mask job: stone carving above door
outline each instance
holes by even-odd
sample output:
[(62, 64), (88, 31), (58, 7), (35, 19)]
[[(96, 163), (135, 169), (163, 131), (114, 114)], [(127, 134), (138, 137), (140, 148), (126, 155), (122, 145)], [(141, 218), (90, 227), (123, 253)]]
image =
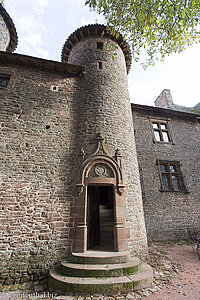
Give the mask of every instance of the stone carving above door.
[(81, 149), (80, 158), (79, 164), (80, 164), (78, 172), (77, 181), (75, 186), (76, 194), (82, 195), (82, 188), (87, 184), (93, 183), (107, 184), (114, 185), (119, 195), (122, 195), (125, 187), (123, 183), (123, 173), (122, 160), (122, 156), (119, 150), (117, 149), (113, 157), (107, 153), (105, 145), (105, 139), (103, 134), (99, 133), (97, 136), (97, 145), (96, 149), (93, 154), (86, 159), (84, 159), (85, 153), (83, 149)]
[(88, 173), (88, 177), (99, 177), (103, 178), (105, 177), (110, 178), (114, 178), (114, 174), (112, 170), (108, 165), (104, 164), (97, 164), (95, 165), (90, 169)]

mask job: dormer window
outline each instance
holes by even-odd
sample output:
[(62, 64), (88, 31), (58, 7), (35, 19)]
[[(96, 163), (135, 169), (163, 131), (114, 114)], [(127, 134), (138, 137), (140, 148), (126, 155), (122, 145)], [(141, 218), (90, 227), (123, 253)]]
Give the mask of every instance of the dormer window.
[(102, 62), (98, 62), (98, 67), (99, 69), (103, 69), (103, 63)]

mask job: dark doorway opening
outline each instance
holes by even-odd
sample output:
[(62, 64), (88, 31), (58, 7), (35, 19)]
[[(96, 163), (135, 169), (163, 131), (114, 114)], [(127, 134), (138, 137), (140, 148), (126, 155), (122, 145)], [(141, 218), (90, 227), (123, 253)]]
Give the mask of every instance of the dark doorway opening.
[(88, 186), (87, 195), (87, 249), (93, 249), (107, 251), (114, 251), (114, 220), (113, 197), (113, 186)]

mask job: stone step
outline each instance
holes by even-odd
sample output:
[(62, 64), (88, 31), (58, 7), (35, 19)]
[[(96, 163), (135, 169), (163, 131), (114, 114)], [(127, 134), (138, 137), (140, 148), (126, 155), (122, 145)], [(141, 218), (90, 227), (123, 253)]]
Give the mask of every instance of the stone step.
[(113, 220), (105, 219), (106, 220), (101, 220), (100, 224), (105, 226), (109, 226), (114, 227), (114, 223)]
[(101, 225), (100, 232), (107, 230), (111, 231), (112, 232), (113, 232), (113, 228), (112, 224), (106, 223), (104, 223)]
[(60, 273), (67, 276), (77, 277), (97, 277), (95, 278), (104, 277), (117, 277), (132, 274), (138, 273), (140, 271), (141, 267), (141, 262), (139, 258), (132, 258), (129, 262), (118, 264), (100, 264), (96, 265), (80, 264), (70, 263), (65, 261), (61, 261)]
[(81, 294), (88, 293), (93, 294), (98, 293), (105, 294), (113, 294), (117, 292), (121, 293), (139, 289), (149, 286), (152, 282), (153, 278), (153, 272), (151, 267), (146, 264), (141, 264), (141, 271), (137, 274), (125, 276), (104, 278), (92, 278), (70, 277), (64, 276), (59, 274), (59, 268), (52, 268), (50, 272), (49, 283), (49, 287), (55, 291), (69, 292), (74, 294), (79, 293), (83, 293)]
[(113, 211), (107, 210), (101, 210), (101, 216), (102, 218), (107, 217), (113, 218)]
[(130, 259), (130, 253), (129, 251), (119, 252), (115, 252), (97, 251), (87, 251), (83, 253), (72, 253), (71, 261), (74, 263), (83, 264), (112, 264), (125, 263), (129, 261)]
[(101, 211), (101, 212), (100, 216), (101, 214), (101, 219), (110, 218), (112, 221), (113, 217), (113, 212), (108, 210), (105, 210)]
[(113, 236), (112, 232), (108, 231), (104, 230), (106, 231), (101, 231), (100, 234), (101, 232), (100, 236), (100, 240), (104, 240), (107, 239), (108, 240), (109, 238), (110, 242), (111, 244), (111, 242), (110, 238), (111, 239), (113, 240)]

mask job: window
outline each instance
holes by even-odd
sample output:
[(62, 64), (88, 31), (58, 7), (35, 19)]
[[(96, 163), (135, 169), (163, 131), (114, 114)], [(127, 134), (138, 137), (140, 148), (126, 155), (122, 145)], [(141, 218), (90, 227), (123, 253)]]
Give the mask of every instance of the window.
[(98, 65), (99, 69), (103, 69), (103, 65), (102, 62), (98, 62)]
[(154, 141), (157, 142), (171, 142), (171, 138), (170, 137), (168, 125), (167, 121), (157, 121), (152, 120), (153, 131), (154, 135)]
[(161, 190), (164, 191), (185, 191), (185, 187), (183, 181), (182, 175), (180, 169), (180, 163), (176, 161), (171, 161), (173, 162), (167, 161), (158, 161), (159, 170), (161, 182)]
[(10, 78), (10, 77), (11, 76), (7, 75), (0, 74), (0, 89), (4, 89), (7, 88)]
[(97, 42), (96, 45), (97, 45), (97, 49), (103, 50), (103, 42)]

